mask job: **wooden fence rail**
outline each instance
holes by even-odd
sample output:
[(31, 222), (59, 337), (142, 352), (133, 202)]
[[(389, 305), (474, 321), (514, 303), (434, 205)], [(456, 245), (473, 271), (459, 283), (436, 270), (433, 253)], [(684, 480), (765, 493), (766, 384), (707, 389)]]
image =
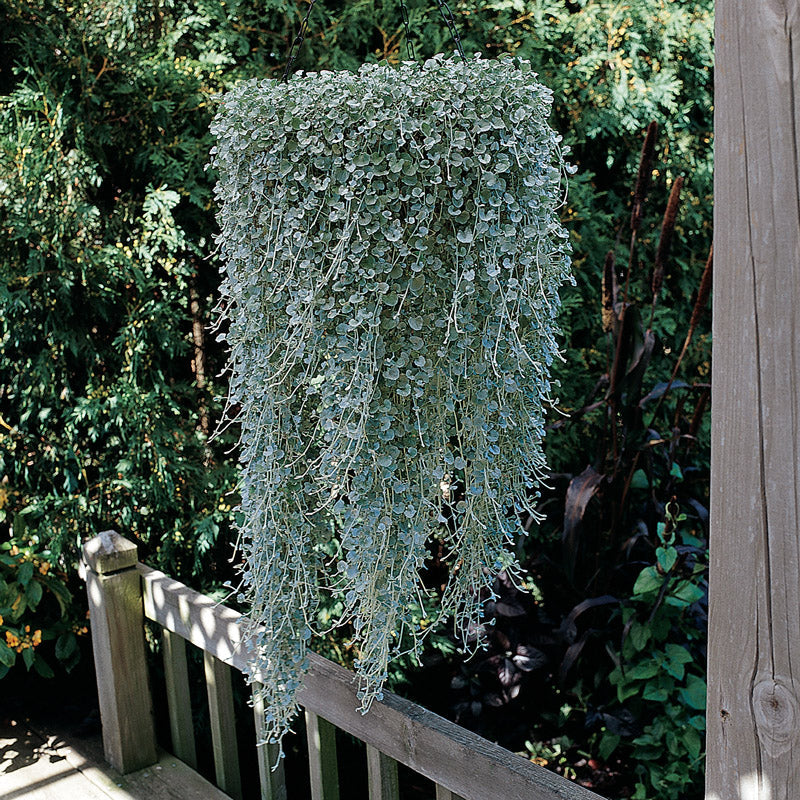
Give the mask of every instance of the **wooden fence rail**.
[[(88, 589), (106, 758), (123, 773), (156, 762), (156, 753), (151, 694), (148, 687), (143, 632), (145, 617), (161, 626), (168, 707), (174, 755), (195, 768), (196, 764), (185, 642), (203, 650), (217, 786), (235, 800), (242, 798), (234, 720), (231, 668), (243, 672), (247, 659), (242, 647), (241, 614), (136, 561), (136, 546), (109, 530), (84, 545), (85, 575)], [(399, 800), (398, 762), (435, 782), (437, 800), (603, 800), (597, 795), (434, 714), (389, 692), (365, 715), (359, 714), (355, 674), (316, 654), (311, 654), (311, 666), (299, 698), (305, 710), (312, 800), (339, 800), (335, 729), (341, 729), (367, 744), (366, 768), (370, 800)], [(267, 745), (258, 752), (262, 800), (287, 800), (282, 768), (271, 771), (275, 750)], [(256, 694), (254, 712), (258, 731), (261, 714)]]

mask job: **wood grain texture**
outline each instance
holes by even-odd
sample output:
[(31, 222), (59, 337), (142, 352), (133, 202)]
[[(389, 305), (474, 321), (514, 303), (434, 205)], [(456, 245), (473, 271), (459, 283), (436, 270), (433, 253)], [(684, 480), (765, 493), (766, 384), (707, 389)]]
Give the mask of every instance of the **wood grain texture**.
[(329, 722), (307, 709), (305, 713), (310, 780), (311, 800), (340, 800), (335, 729)]
[[(285, 782), (285, 771), (283, 759), (278, 760), (279, 751), (277, 745), (259, 744), (257, 748), (257, 754), (261, 791), (261, 800), (287, 800), (287, 792)], [(253, 709), (257, 743), (266, 739), (265, 728), (265, 714), (263, 699), (259, 692), (260, 684), (256, 683), (253, 687)]]
[(800, 563), (800, 184), (798, 134), (800, 123), (796, 94), (800, 89), (800, 2), (796, 0), (718, 0), (716, 7), (714, 277), (710, 621), (707, 770), (707, 800), (796, 800), (800, 788), (800, 671)]
[(436, 794), (435, 796), (436, 800), (462, 800), (461, 797), (453, 793), (441, 786), (437, 784), (436, 787)]
[(242, 800), (242, 790), (238, 754), (231, 674), (230, 667), (206, 651), (204, 655), (204, 666), (208, 699), (216, 782), (218, 787), (235, 800)]
[(162, 629), (162, 646), (168, 707), (172, 745), (172, 752), (182, 761), (196, 770), (197, 766), (196, 751), (189, 682), (185, 640), (166, 629)]
[(135, 566), (138, 560), (138, 549), (136, 544), (126, 539), (114, 530), (108, 530), (98, 534), (84, 543), (82, 549), (83, 563), (97, 574), (108, 574)]
[(366, 751), (367, 758), (368, 792), (369, 800), (399, 800), (400, 796), (398, 769), (398, 762), (367, 744)]
[(91, 628), (91, 634), (105, 751), (108, 762), (123, 774), (148, 766), (157, 760), (151, 696), (149, 686), (145, 650), (141, 579), (136, 568), (131, 566), (118, 570), (119, 564), (129, 561), (129, 543), (119, 537), (119, 542), (106, 533), (86, 543), (84, 547), (85, 571)]
[[(417, 705), (388, 692), (363, 716), (358, 710), (357, 685), (353, 673), (312, 652), (311, 666), (298, 699), (304, 707), (383, 753), (467, 800), (603, 800), (599, 796)], [(246, 655), (242, 649), (240, 615), (157, 571), (139, 564), (143, 580), (146, 616), (241, 671), (246, 668)]]

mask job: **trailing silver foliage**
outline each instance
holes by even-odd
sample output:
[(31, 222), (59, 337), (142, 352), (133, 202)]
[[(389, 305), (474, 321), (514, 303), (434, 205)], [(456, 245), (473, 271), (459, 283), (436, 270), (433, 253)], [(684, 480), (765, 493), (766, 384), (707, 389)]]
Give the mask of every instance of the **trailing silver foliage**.
[[(558, 354), (556, 320), (560, 284), (569, 277), (568, 238), (559, 218), (565, 168), (558, 137), (547, 123), (552, 98), (524, 61), (436, 58), (422, 65), (365, 65), (357, 72), (304, 74), (286, 83), (250, 80), (228, 94), (212, 128), (217, 138), (211, 164), (217, 170), (221, 251), (225, 262), (221, 319), (228, 321), (231, 379), (228, 416), (241, 423), (243, 591), (253, 621), (251, 671), (263, 684), (270, 741), (279, 741), (292, 720), (322, 589), (334, 588), (346, 598), (341, 620), (353, 623), (364, 710), (379, 693), (403, 633), (421, 637), (409, 608), (425, 601), (419, 579), (430, 537), (443, 537), (452, 567), (441, 607), (463, 633), (480, 616), (480, 597), (500, 569), (516, 571), (510, 550), (543, 472), (544, 405), (550, 400), (549, 366)], [(324, 557), (334, 542), (339, 557)]]

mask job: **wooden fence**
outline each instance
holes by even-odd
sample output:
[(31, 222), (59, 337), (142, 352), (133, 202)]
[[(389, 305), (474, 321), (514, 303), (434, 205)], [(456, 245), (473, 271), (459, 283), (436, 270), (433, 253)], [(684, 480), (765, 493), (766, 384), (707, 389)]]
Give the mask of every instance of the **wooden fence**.
[[(800, 78), (800, 60), (793, 44), (800, 40), (800, 0), (718, 0), (716, 7), (715, 138), (715, 263), (709, 668), (707, 800), (796, 800), (800, 783), (800, 681), (795, 672), (800, 656), (800, 242), (800, 107), (796, 96)], [(236, 796), (235, 753), (223, 732), (231, 726), (229, 667), (241, 668), (236, 613), (137, 563), (135, 546), (107, 534), (87, 544), (87, 572), (107, 758), (124, 772), (155, 758), (142, 632), (142, 583), (147, 615), (163, 626), (174, 748), (190, 764), (194, 756), (188, 701), (184, 639), (204, 649), (219, 783)], [(351, 674), (316, 657), (302, 697), (309, 721), (313, 799), (337, 797), (332, 724), (367, 742), (371, 798), (397, 797), (396, 760), (437, 782), (439, 798), (548, 800), (597, 797), (391, 694), (366, 717), (359, 716)], [(263, 797), (281, 797), (280, 774), (264, 771)]]
[[(234, 716), (231, 669), (244, 670), (246, 656), (241, 647), (241, 614), (138, 562), (136, 545), (110, 530), (84, 544), (84, 573), (89, 599), (104, 745), (107, 760), (123, 774), (157, 762), (152, 706), (147, 672), (144, 633), (144, 618), (160, 624), (173, 754), (194, 769), (197, 765), (187, 669), (186, 641), (203, 651), (216, 777), (218, 787), (235, 800), (242, 797)], [(370, 800), (398, 800), (399, 796), (398, 761), (434, 782), (437, 800), (600, 800), (599, 796), (390, 692), (365, 715), (359, 714), (355, 674), (314, 653), (300, 696), (306, 719), (311, 800), (339, 800), (335, 731), (336, 727), (366, 743), (366, 767)], [(283, 769), (271, 770), (275, 752), (268, 745), (258, 750), (262, 800), (287, 800)], [(262, 709), (253, 703), (257, 731), (261, 725)]]

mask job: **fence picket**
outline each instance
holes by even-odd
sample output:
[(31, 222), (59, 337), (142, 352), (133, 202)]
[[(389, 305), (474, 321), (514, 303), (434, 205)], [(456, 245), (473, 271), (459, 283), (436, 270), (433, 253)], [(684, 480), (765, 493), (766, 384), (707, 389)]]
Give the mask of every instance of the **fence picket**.
[(464, 800), (461, 796), (454, 793), (440, 785), (436, 783), (436, 800)]
[(398, 767), (397, 761), (382, 753), (374, 747), (367, 745), (367, 760), (368, 778), (369, 800), (399, 800), (399, 790)]
[(162, 648), (173, 754), (193, 769), (197, 769), (197, 763), (188, 674), (185, 639), (165, 629), (162, 629)]
[[(274, 770), (279, 750), (277, 745), (265, 744), (257, 747), (257, 756), (261, 789), (261, 800), (287, 800), (284, 764), (283, 759), (280, 760)], [(254, 682), (252, 691), (253, 707), (257, 741), (262, 741), (264, 737), (264, 705), (260, 690), (261, 684)]]
[[(603, 800), (598, 795), (422, 708), (387, 691), (382, 700), (375, 702), (369, 715), (364, 716), (357, 711), (359, 700), (352, 673), (312, 652), (308, 654), (311, 665), (299, 697), (301, 705), (321, 715), (324, 720), (361, 740), (434, 782), (454, 787), (452, 800), (472, 800), (490, 797), (496, 800), (524, 797), (528, 800)], [(139, 564), (138, 569), (142, 576), (145, 616), (241, 671), (247, 670), (246, 649), (242, 640), (242, 615), (147, 566)], [(338, 782), (334, 794), (323, 796), (321, 778), (314, 800), (338, 798)], [(316, 766), (316, 775), (323, 775), (322, 767)]]
[(335, 728), (330, 722), (307, 710), (305, 714), (308, 744), (309, 766), (311, 789), (311, 800), (339, 800), (338, 768), (336, 751)]
[(216, 780), (218, 787), (235, 800), (242, 800), (242, 791), (239, 767), (234, 711), (231, 672), (230, 667), (208, 653), (204, 651), (204, 665), (209, 707)]

